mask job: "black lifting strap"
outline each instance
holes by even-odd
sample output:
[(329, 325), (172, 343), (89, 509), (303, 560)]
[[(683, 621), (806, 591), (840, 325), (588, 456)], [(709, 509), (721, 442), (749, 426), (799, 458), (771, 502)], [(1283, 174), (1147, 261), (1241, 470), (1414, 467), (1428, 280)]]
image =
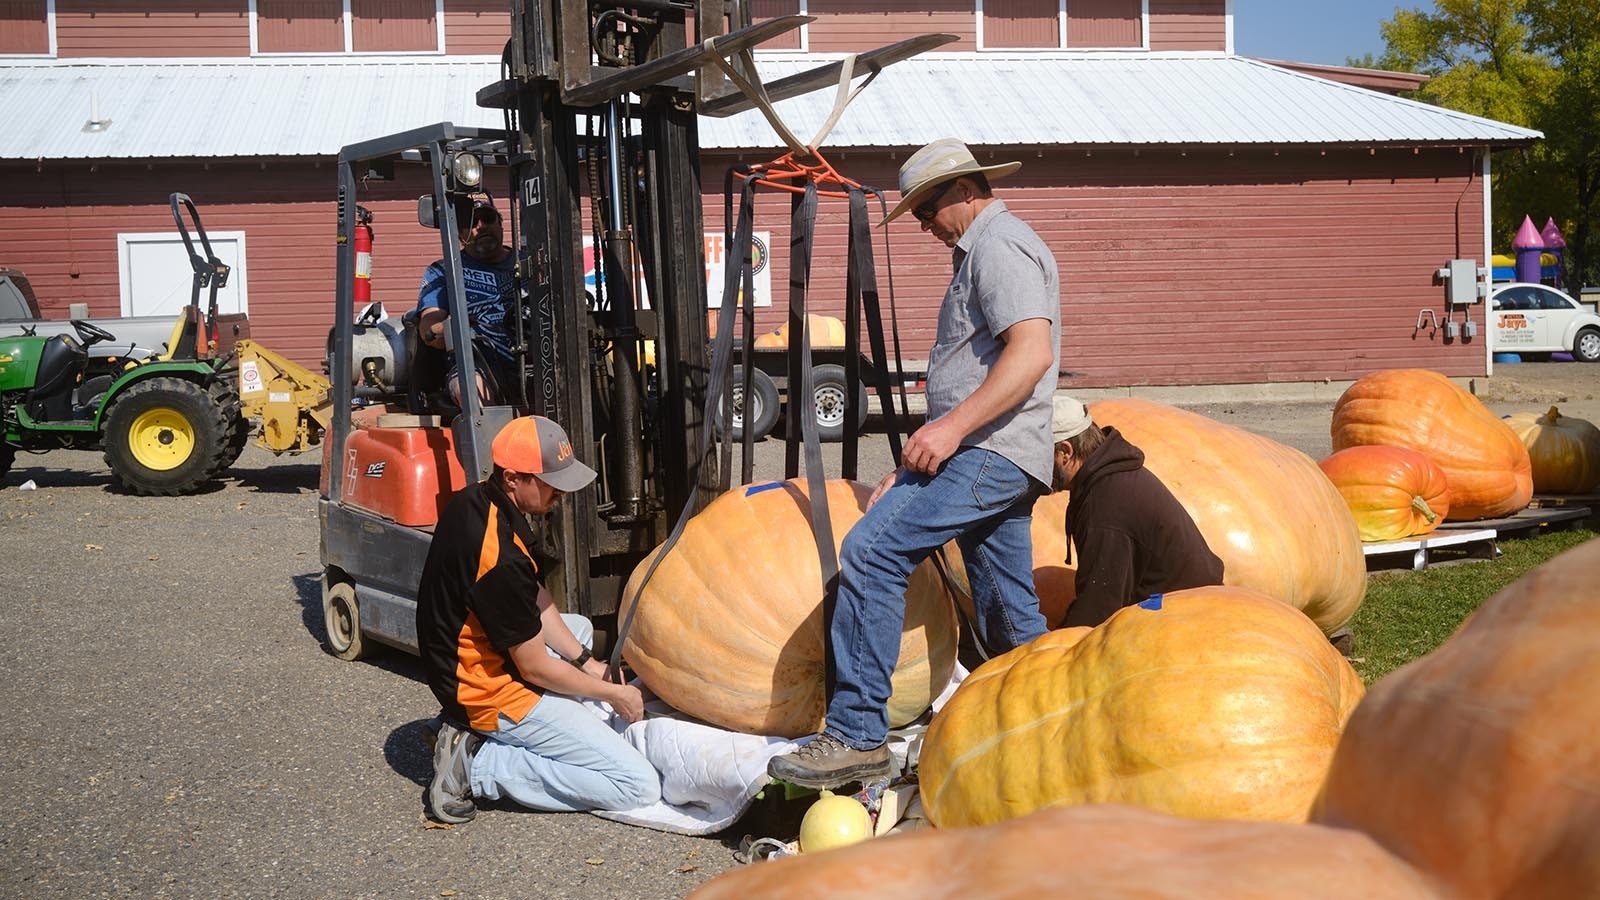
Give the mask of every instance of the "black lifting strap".
[[(752, 347), (753, 281), (751, 250), (753, 245), (754, 195), (753, 179), (745, 179), (737, 227), (731, 225), (732, 180), (735, 169), (730, 169), (725, 179), (725, 219), (728, 223), (725, 234), (730, 255), (738, 248), (741, 265), (725, 267), (722, 301), (718, 316), (717, 335), (712, 344), (712, 360), (707, 384), (705, 408), (701, 428), (701, 447), (716, 447), (714, 411), (721, 410), (722, 420), (731, 426), (731, 397), (726, 387), (731, 378), (734, 308), (741, 280), (744, 285), (745, 313), (745, 347)], [(688, 522), (698, 510), (694, 492), (682, 510), (673, 528), (642, 578), (620, 627), (608, 661), (607, 679), (620, 681), (620, 663), (627, 636), (633, 625), (644, 590), (660, 565), (680, 538)], [(750, 429), (745, 427), (744, 445), (747, 474), (752, 451)], [(726, 484), (729, 444), (722, 443), (723, 488)], [(744, 396), (750, 397), (750, 364), (747, 358), (743, 380)]]
[(839, 573), (826, 489), (826, 481), (815, 411), (815, 382), (811, 352), (813, 337), (806, 308), (818, 197), (816, 183), (808, 182), (804, 193), (794, 207), (790, 236), (791, 246), (789, 328), (789, 426), (786, 461), (788, 478), (795, 478), (798, 448), (792, 438), (794, 425), (799, 424), (803, 439), (807, 485), (811, 506), (811, 524), (816, 543), (824, 592), (824, 623), (830, 622)]
[(849, 191), (849, 232), (846, 300), (846, 402), (851, 411), (844, 432), (842, 477), (853, 480), (857, 478), (858, 434), (853, 426), (857, 396), (847, 388), (860, 383), (859, 337), (863, 313), (867, 325), (872, 367), (876, 375), (873, 385), (879, 398), (892, 459), (898, 467), (902, 454), (900, 424), (893, 405), (890, 373), (887, 362), (885, 340), (865, 192), (872, 191), (883, 205), (883, 195), (875, 190), (851, 187)]

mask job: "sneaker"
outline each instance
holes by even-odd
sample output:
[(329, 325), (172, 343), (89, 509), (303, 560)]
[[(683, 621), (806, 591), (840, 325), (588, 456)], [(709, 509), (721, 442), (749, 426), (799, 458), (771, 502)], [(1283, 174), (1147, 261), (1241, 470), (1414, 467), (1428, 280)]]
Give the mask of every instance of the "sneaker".
[(483, 739), (474, 732), (460, 728), (448, 722), (437, 722), (424, 725), (424, 738), (433, 753), (434, 775), (427, 790), (425, 805), (427, 812), (438, 821), (450, 824), (459, 824), (471, 821), (475, 817), (476, 808), (472, 798), (470, 775), (473, 755)]
[(829, 733), (823, 733), (810, 743), (791, 753), (773, 757), (768, 764), (769, 776), (804, 787), (819, 789), (835, 788), (853, 782), (891, 776), (890, 756), (886, 743), (870, 750), (855, 750)]

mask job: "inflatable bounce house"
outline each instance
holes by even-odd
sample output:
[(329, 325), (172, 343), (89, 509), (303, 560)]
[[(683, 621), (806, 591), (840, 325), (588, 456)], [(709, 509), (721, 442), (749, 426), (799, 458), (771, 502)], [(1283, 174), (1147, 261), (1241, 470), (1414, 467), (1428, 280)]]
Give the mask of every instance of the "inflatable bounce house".
[(1526, 216), (1513, 241), (1514, 256), (1494, 253), (1491, 260), (1493, 282), (1542, 283), (1563, 289), (1562, 258), (1565, 247), (1564, 239), (1553, 218), (1549, 218), (1542, 231), (1535, 227), (1530, 216)]

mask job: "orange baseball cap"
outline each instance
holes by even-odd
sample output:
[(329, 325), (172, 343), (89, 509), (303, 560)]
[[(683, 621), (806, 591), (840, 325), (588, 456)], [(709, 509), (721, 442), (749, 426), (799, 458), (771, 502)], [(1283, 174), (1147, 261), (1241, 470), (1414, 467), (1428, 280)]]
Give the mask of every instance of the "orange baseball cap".
[(577, 492), (596, 479), (596, 472), (577, 458), (567, 434), (557, 423), (545, 417), (535, 415), (514, 419), (502, 429), (492, 442), (492, 461), (503, 469), (534, 475), (547, 484), (565, 493)]

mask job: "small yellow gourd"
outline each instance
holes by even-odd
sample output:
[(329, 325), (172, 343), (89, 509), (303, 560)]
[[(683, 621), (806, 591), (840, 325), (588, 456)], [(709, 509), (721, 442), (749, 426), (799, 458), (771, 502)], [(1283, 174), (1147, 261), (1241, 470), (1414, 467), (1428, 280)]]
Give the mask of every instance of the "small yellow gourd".
[(818, 852), (860, 842), (871, 836), (872, 826), (866, 807), (851, 797), (836, 795), (824, 789), (802, 819), (799, 840), (802, 853)]

